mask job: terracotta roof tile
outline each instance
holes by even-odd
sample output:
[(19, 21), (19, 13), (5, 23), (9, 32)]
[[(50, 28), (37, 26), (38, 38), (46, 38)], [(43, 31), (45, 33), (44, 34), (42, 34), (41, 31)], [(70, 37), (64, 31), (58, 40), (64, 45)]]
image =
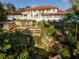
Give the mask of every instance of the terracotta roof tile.
[(47, 9), (57, 8), (59, 7), (51, 6), (37, 6), (39, 7), (35, 7), (24, 9), (28, 11), (31, 10), (36, 10)]
[(65, 14), (66, 12), (67, 11), (61, 10), (57, 10), (57, 14)]

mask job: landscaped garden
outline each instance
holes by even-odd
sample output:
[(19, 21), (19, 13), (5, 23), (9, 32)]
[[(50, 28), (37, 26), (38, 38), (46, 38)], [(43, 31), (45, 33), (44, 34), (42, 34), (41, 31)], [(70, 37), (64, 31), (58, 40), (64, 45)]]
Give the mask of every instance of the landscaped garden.
[[(40, 36), (35, 36), (27, 34), (25, 34), (29, 31), (27, 29), (20, 31), (22, 30), (17, 30), (16, 27), (14, 31), (10, 31), (6, 32), (3, 30), (3, 25), (4, 27), (5, 22), (8, 22), (6, 18), (6, 13), (8, 13), (4, 8), (4, 6), (1, 2), (0, 4), (0, 10), (1, 8), (0, 13), (0, 59), (49, 59), (54, 57), (58, 55), (61, 56), (57, 58), (62, 59), (79, 59), (79, 25), (78, 27), (79, 23), (78, 21), (79, 17), (79, 11), (77, 6), (75, 5), (77, 4), (73, 5), (72, 5), (71, 9), (68, 10), (73, 10), (71, 11), (73, 12), (67, 11), (71, 13), (69, 13), (58, 23), (59, 22), (49, 21), (43, 21), (37, 22), (33, 20), (17, 20), (15, 21), (22, 22), (33, 22), (34, 26), (39, 25), (37, 26), (41, 29), (41, 33)], [(32, 33), (30, 30), (29, 33)], [(79, 2), (78, 3), (79, 5)]]

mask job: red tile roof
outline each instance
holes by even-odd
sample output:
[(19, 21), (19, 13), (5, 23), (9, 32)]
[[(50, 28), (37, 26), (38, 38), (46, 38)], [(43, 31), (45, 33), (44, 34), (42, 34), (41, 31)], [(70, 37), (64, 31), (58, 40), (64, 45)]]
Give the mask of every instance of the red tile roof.
[(48, 9), (52, 9), (57, 8), (58, 9), (56, 13), (43, 13), (46, 14), (65, 14), (65, 11), (63, 10), (59, 10), (58, 7), (52, 6), (39, 6), (31, 8), (23, 9), (25, 11), (36, 10)]
[(46, 9), (50, 9), (54, 8), (52, 9), (57, 8), (59, 7), (51, 6), (37, 6), (39, 7), (35, 7), (24, 9), (28, 11), (31, 10), (37, 10)]
[(62, 10), (57, 10), (57, 13), (55, 14), (66, 14), (66, 11)]
[(40, 14), (66, 14), (66, 11), (62, 10), (59, 10), (58, 7), (52, 6), (36, 6), (38, 7), (27, 8), (23, 8), (22, 7), (21, 12), (17, 12), (13, 14), (11, 13), (7, 14), (10, 15), (21, 15), (22, 13), (22, 11), (26, 11), (35, 10), (40, 10), (47, 9), (51, 9), (54, 8), (52, 9), (57, 8), (58, 9), (57, 12), (54, 12), (50, 13), (52, 12), (42, 13)]

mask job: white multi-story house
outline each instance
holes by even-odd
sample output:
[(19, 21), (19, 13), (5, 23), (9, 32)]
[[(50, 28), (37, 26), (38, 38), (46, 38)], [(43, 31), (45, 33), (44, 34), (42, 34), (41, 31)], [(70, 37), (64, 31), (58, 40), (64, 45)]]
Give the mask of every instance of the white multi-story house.
[(29, 8), (24, 8), (22, 12), (20, 13), (22, 14), (17, 15), (19, 14), (12, 15), (8, 15), (8, 19), (14, 19), (12, 18), (19, 19), (26, 19), (31, 20), (29, 19), (39, 21), (43, 20), (47, 21), (48, 20), (54, 21), (53, 20), (57, 21), (60, 20), (65, 16), (63, 15), (67, 15), (66, 14), (64, 10), (59, 10), (58, 7), (52, 6), (39, 6), (35, 7)]

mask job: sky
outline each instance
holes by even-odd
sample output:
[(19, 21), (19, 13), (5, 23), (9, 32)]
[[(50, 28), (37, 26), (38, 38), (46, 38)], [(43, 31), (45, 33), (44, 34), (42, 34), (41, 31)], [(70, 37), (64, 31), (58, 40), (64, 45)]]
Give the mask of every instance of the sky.
[(67, 9), (71, 6), (69, 2), (67, 1), (69, 0), (0, 0), (0, 2), (1, 2), (5, 3), (4, 2), (8, 3), (9, 2), (15, 5), (17, 9), (18, 8), (23, 8), (27, 6), (42, 6), (43, 5), (48, 6), (46, 5), (52, 6), (56, 6), (60, 9), (64, 9), (62, 10)]

